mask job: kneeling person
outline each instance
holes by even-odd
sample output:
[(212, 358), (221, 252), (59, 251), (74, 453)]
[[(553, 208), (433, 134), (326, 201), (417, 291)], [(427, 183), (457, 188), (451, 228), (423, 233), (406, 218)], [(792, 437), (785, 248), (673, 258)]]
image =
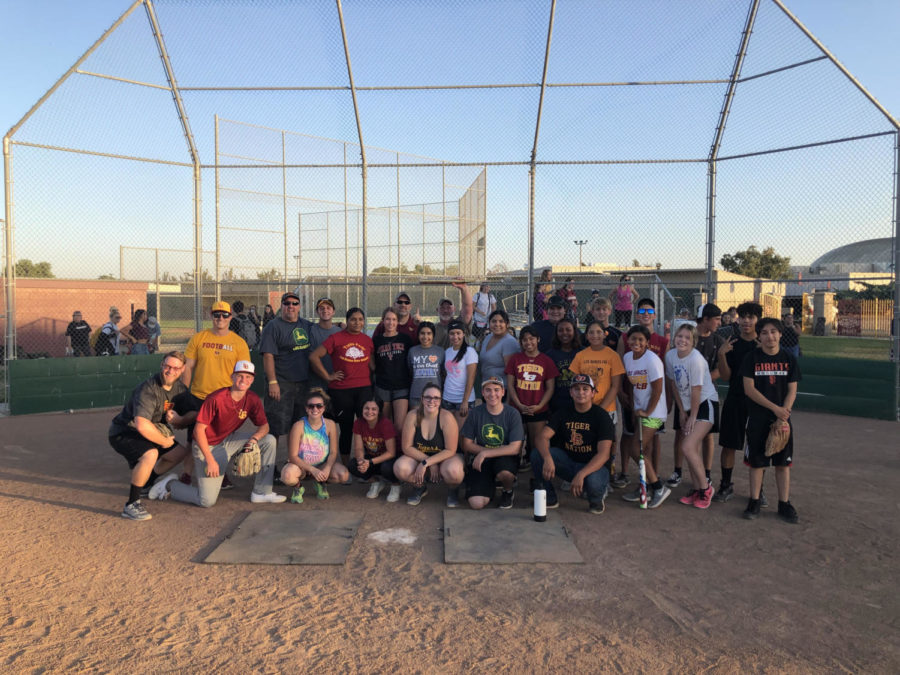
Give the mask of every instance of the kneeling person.
[[(268, 433), (269, 427), (259, 395), (249, 390), (254, 380), (255, 368), (251, 361), (241, 360), (234, 367), (231, 387), (219, 389), (206, 397), (196, 419), (192, 454), (199, 467), (196, 486), (181, 483), (175, 474), (169, 474), (159, 481), (150, 492), (150, 499), (173, 499), (208, 508), (216, 503), (228, 464), (234, 454), (250, 448), (252, 443), (258, 444), (261, 455), (261, 467), (256, 477), (249, 501), (256, 503), (279, 503), (285, 501), (285, 497), (272, 492), (275, 454), (275, 438)], [(253, 432), (238, 431), (248, 417), (257, 426)]]
[(551, 482), (555, 475), (571, 483), (572, 494), (577, 497), (583, 494), (588, 498), (590, 513), (601, 514), (605, 508), (605, 497), (610, 476), (607, 465), (615, 435), (615, 427), (608, 413), (602, 408), (592, 404), (595, 388), (589, 375), (576, 375), (571, 379), (570, 394), (574, 405), (559, 410), (552, 415), (549, 424), (543, 428), (531, 453), (532, 471), (539, 485), (542, 481), (547, 493), (547, 508), (558, 507), (558, 498)]
[(185, 367), (186, 357), (182, 352), (174, 351), (166, 354), (162, 361), (161, 372), (154, 375), (137, 387), (123, 409), (113, 420), (109, 429), (109, 442), (113, 449), (125, 458), (131, 470), (131, 483), (129, 497), (121, 516), (134, 520), (146, 520), (152, 517), (141, 504), (141, 496), (145, 495), (146, 488), (158, 478), (158, 474), (170, 470), (187, 456), (188, 449), (175, 441), (173, 429), (186, 426), (182, 417), (175, 412), (173, 402), (176, 397), (187, 392), (187, 387), (179, 381)]
[(501, 483), (502, 489), (499, 509), (510, 509), (513, 504), (513, 489), (519, 464), (519, 455), (525, 436), (521, 415), (512, 407), (503, 403), (504, 383), (500, 377), (487, 377), (482, 384), (482, 397), (485, 403), (474, 408), (467, 417), (461, 432), (461, 443), (464, 453), (472, 459), (466, 473), (466, 487), (469, 506), (474, 509), (481, 509), (488, 505), (494, 493), (496, 480)]

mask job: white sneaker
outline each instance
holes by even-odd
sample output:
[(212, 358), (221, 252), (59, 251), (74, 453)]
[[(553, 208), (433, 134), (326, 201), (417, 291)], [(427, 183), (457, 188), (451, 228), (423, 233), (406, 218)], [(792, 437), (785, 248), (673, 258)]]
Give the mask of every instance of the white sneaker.
[(401, 485), (396, 483), (395, 485), (391, 485), (386, 501), (392, 503), (398, 502), (401, 494)]
[(379, 478), (377, 481), (371, 484), (365, 496), (370, 499), (377, 499), (381, 492), (384, 488), (386, 486), (386, 482), (382, 479)]
[(170, 481), (178, 479), (178, 475), (174, 472), (165, 475), (157, 480), (148, 493), (148, 498), (151, 500), (165, 500), (169, 498), (170, 494), (168, 488), (168, 484)]
[(286, 501), (287, 497), (283, 495), (280, 495), (274, 492), (270, 492), (265, 494), (260, 494), (255, 492), (251, 492), (250, 501), (254, 503), (282, 503)]

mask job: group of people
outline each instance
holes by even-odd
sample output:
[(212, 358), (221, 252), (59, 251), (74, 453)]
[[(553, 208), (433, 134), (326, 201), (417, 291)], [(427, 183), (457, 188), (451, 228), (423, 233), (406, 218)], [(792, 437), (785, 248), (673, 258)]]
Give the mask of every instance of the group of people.
[(149, 316), (146, 309), (136, 309), (131, 321), (127, 325), (120, 327), (122, 315), (117, 306), (109, 306), (108, 322), (93, 331), (88, 323), (84, 320), (82, 312), (77, 310), (73, 312), (72, 321), (68, 324), (64, 335), (66, 356), (76, 357), (151, 354), (158, 351), (161, 334), (161, 328), (155, 316)]
[[(261, 448), (261, 468), (251, 493), (251, 502), (281, 502), (287, 498), (272, 490), (275, 477), (291, 489), (290, 501), (302, 504), (309, 482), (320, 500), (329, 498), (328, 484), (351, 482), (351, 475), (369, 483), (367, 497), (374, 499), (387, 489), (387, 502), (399, 501), (404, 484), (409, 486), (408, 505), (418, 505), (437, 482), (447, 484), (446, 506), (482, 509), (495, 500), (500, 509), (512, 508), (518, 473), (531, 468), (532, 485), (546, 488), (548, 509), (558, 506), (555, 477), (577, 497), (585, 497), (591, 513), (603, 513), (608, 491), (629, 487), (629, 468), (645, 455), (649, 509), (658, 508), (682, 480), (685, 459), (691, 487), (680, 502), (702, 509), (733, 496), (734, 451), (742, 450), (750, 471), (750, 494), (745, 516), (754, 519), (765, 499), (761, 486), (764, 467), (775, 466), (779, 497), (778, 514), (790, 522), (798, 521), (788, 493), (793, 438), (780, 453), (765, 457), (765, 438), (772, 420), (789, 420), (800, 376), (796, 359), (779, 344), (785, 329), (779, 319), (763, 319), (760, 305), (746, 302), (738, 308), (740, 334), (727, 339), (718, 331), (722, 312), (712, 304), (701, 306), (696, 322), (679, 325), (671, 340), (657, 333), (654, 302), (646, 297), (636, 301), (636, 323), (623, 332), (610, 323), (614, 303), (598, 294), (590, 303), (583, 335), (569, 300), (555, 293), (546, 302), (547, 315), (515, 333), (485, 284), (474, 299), (464, 283), (453, 284), (460, 291), (460, 312), (449, 297), (439, 301), (437, 322), (421, 320), (406, 292), (399, 293), (369, 337), (361, 308), (348, 309), (343, 324), (334, 324), (335, 302), (323, 297), (316, 304), (316, 324), (300, 316), (300, 295), (284, 293), (279, 314), (262, 328), (258, 341), (267, 385), (263, 401), (248, 389), (255, 375), (246, 339), (230, 327), (239, 303), (216, 302), (212, 308), (213, 328), (193, 336), (184, 354), (172, 351), (164, 356), (161, 372), (139, 386), (109, 430), (110, 443), (132, 466), (130, 493), (122, 515), (137, 520), (151, 517), (139, 500), (170, 498), (209, 507), (228, 486), (225, 469), (230, 458), (254, 442)], [(666, 482), (659, 474), (659, 438), (674, 407), (675, 469)], [(711, 482), (713, 436), (720, 428), (722, 477), (717, 490)], [(720, 425), (716, 378), (730, 382)], [(287, 435), (287, 460), (276, 470), (277, 438)], [(178, 444), (173, 436), (178, 428), (188, 428), (188, 444)], [(622, 495), (630, 503), (642, 499), (639, 487)], [(180, 476), (172, 470), (180, 461), (186, 466)], [(623, 433), (617, 439), (616, 422), (621, 418)], [(248, 415), (254, 428), (240, 429)]]

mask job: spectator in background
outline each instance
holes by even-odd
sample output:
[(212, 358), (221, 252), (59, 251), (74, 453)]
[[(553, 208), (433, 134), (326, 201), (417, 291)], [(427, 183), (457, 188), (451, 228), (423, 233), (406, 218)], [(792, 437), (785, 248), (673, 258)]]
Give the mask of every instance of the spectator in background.
[(631, 325), (632, 313), (635, 303), (640, 296), (632, 284), (633, 280), (628, 274), (623, 274), (620, 278), (617, 288), (612, 291), (609, 297), (613, 304), (615, 312), (615, 327), (623, 326), (627, 328)]
[(73, 319), (68, 325), (65, 333), (66, 349), (66, 356), (91, 356), (90, 349), (90, 338), (91, 328), (83, 319), (82, 313), (77, 310), (73, 312)]
[(481, 339), (485, 333), (488, 326), (488, 318), (491, 313), (496, 310), (497, 301), (495, 296), (490, 291), (490, 285), (485, 282), (480, 287), (473, 299), (473, 321), (472, 334), (477, 339)]
[(149, 333), (149, 341), (148, 345), (150, 353), (156, 353), (159, 349), (161, 334), (161, 327), (156, 317), (152, 315), (148, 317), (147, 326)]
[(783, 314), (783, 329), (780, 341), (780, 347), (792, 355), (795, 359), (799, 359), (800, 355), (799, 336), (794, 324), (793, 312), (789, 310)]
[(574, 287), (574, 282), (571, 277), (567, 277), (563, 286), (555, 292), (566, 302), (566, 317), (571, 319), (577, 321), (578, 302)]
[(533, 311), (533, 317), (534, 321), (538, 321), (547, 319), (546, 303), (548, 299), (548, 295), (552, 292), (552, 271), (549, 269), (543, 269), (539, 282), (535, 285), (533, 302), (534, 306)]
[(264, 309), (264, 313), (262, 319), (262, 324), (263, 328), (273, 319), (275, 318), (275, 314), (271, 305), (270, 304), (266, 304)]
[(117, 325), (121, 320), (121, 314), (116, 306), (110, 306), (109, 311), (109, 321), (103, 324), (94, 346), (95, 355), (100, 356), (119, 355), (120, 336), (120, 332)]
[(250, 305), (247, 315), (257, 328), (257, 330), (261, 330), (262, 326), (262, 318), (259, 316), (256, 305)]
[(121, 336), (126, 339), (130, 347), (130, 354), (135, 355), (149, 355), (149, 330), (147, 327), (148, 316), (146, 310), (138, 308), (135, 312), (132, 322), (121, 330)]
[(251, 351), (257, 349), (259, 345), (261, 332), (259, 326), (252, 321), (244, 312), (244, 304), (241, 300), (236, 300), (231, 304), (233, 314), (229, 324), (229, 330), (241, 336), (247, 344)]

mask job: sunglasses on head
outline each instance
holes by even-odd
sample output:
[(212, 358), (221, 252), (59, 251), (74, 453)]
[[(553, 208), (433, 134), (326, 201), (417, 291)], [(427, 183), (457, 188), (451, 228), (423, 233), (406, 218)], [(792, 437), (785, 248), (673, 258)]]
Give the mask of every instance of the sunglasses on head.
[(225, 312), (213, 312), (212, 314), (213, 318), (219, 319), (231, 317), (231, 313)]
[(299, 306), (301, 302), (297, 301), (285, 301), (281, 303), (284, 306)]
[(655, 309), (651, 308), (639, 308), (637, 311), (638, 314), (647, 314), (651, 315), (655, 314)]
[(305, 405), (307, 409), (324, 409), (325, 405), (322, 403), (309, 403)]

